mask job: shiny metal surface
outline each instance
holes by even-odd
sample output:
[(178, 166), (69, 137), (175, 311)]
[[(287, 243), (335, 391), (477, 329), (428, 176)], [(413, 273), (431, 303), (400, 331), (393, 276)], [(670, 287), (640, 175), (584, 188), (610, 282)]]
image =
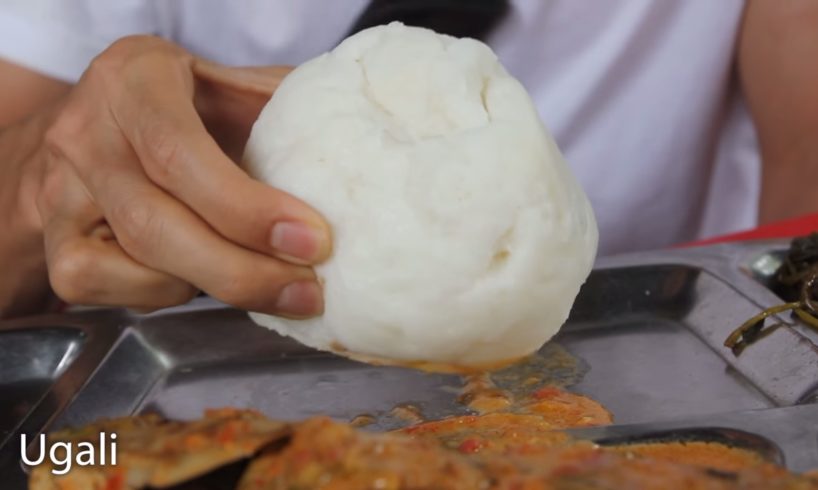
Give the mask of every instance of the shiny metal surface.
[(69, 328), (44, 328), (11, 330), (4, 332), (2, 337), (3, 355), (0, 359), (0, 400), (4, 401), (0, 406), (0, 441), (4, 442), (18, 424), (22, 422), (33, 406), (48, 390), (58, 376), (74, 361), (84, 339), (81, 331)]
[[(809, 404), (818, 390), (818, 352), (815, 333), (806, 329), (780, 329), (736, 358), (722, 343), (730, 331), (749, 316), (780, 301), (766, 286), (783, 242), (760, 242), (622, 256), (601, 260), (580, 295), (567, 325), (546, 349), (560, 347), (577, 360), (571, 389), (597, 399), (614, 413), (615, 425), (577, 432), (601, 441), (653, 437), (663, 434), (694, 434), (746, 444), (798, 471), (818, 466), (818, 405)], [(206, 407), (231, 406), (258, 408), (274, 418), (295, 419), (323, 413), (344, 420), (366, 412), (379, 419), (374, 429), (388, 429), (402, 423), (388, 415), (395, 405), (410, 403), (419, 407), (428, 419), (465, 412), (455, 400), (461, 381), (455, 376), (431, 375), (405, 369), (369, 366), (306, 348), (254, 325), (244, 313), (206, 300), (142, 317), (119, 311), (90, 311), (0, 324), (0, 396), (25, 408), (0, 422), (7, 435), (0, 447), (0, 470), (14, 488), (24, 488), (24, 476), (19, 468), (19, 436), (153, 409), (174, 418), (197, 418)], [(37, 390), (14, 389), (18, 380), (37, 380)]]

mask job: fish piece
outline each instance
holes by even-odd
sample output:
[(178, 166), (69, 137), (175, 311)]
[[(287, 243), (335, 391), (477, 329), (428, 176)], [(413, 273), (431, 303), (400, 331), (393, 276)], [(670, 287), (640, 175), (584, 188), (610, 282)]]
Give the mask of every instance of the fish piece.
[(239, 409), (206, 410), (203, 419), (187, 422), (169, 421), (155, 414), (104, 420), (81, 428), (61, 430), (48, 436), (49, 445), (55, 441), (72, 443), (74, 447), (81, 442), (91, 442), (99, 452), (99, 432), (117, 433), (117, 465), (75, 466), (65, 475), (52, 474), (53, 464), (46, 462), (33, 469), (29, 483), (29, 490), (134, 490), (146, 487), (165, 488), (199, 476), (235, 461), (251, 456), (264, 446), (287, 437), (291, 429), (290, 424), (269, 419), (259, 412)]

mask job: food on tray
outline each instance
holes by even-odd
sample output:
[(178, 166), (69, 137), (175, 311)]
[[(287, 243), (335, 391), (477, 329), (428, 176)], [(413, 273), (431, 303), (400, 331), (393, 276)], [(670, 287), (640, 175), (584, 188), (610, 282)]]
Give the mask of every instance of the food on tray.
[(766, 309), (746, 321), (730, 334), (724, 344), (737, 355), (747, 346), (767, 335), (775, 329), (789, 324), (777, 322), (764, 326), (768, 317), (790, 311), (794, 318), (800, 319), (806, 325), (818, 331), (818, 233), (813, 233), (807, 236), (793, 239), (782, 264), (775, 274), (777, 285), (776, 292), (787, 302)]
[(334, 251), (330, 260), (316, 269), (325, 293), (325, 314), (320, 318), (298, 321), (251, 313), (256, 322), (314, 347), (373, 362), (406, 364), (438, 371), (499, 366), (534, 352), (553, 336), (564, 322), (582, 283), (590, 272), (597, 245), (597, 228), (589, 202), (568, 168), (522, 85), (505, 71), (489, 47), (472, 39), (457, 39), (422, 29), (395, 24), (369, 29), (344, 41), (338, 48), (297, 68), (285, 79), (256, 122), (246, 149), (245, 166), (251, 174), (310, 203), (328, 219), (333, 229)]
[[(187, 480), (186, 489), (292, 490), (296, 489), (337, 490), (385, 489), (442, 490), (511, 490), (623, 488), (638, 489), (818, 489), (818, 480), (792, 474), (750, 451), (709, 442), (646, 443), (605, 447), (574, 439), (556, 429), (610, 423), (610, 414), (595, 401), (550, 386), (536, 391), (511, 411), (425, 422), (387, 434), (366, 433), (322, 417), (291, 424), (269, 421), (252, 411), (230, 410), (211, 412), (200, 422), (166, 422), (153, 415), (104, 422), (81, 429), (54, 434), (52, 438), (91, 440), (101, 430), (116, 430), (124, 443), (120, 467), (84, 467), (62, 477), (51, 474), (49, 466), (36, 467), (29, 486), (33, 490), (131, 490), (143, 488), (167, 488)], [(242, 457), (250, 460), (231, 479), (216, 486), (210, 480), (220, 473), (208, 473)]]
[[(606, 425), (613, 421), (611, 414), (599, 403), (586, 397), (551, 386), (542, 387), (519, 399), (494, 387), (487, 376), (473, 376), (467, 382), (460, 400), (473, 411), (482, 414), (451, 417), (410, 426), (398, 431), (416, 438), (433, 439), (445, 447), (467, 453), (503, 453), (510, 448), (521, 446), (542, 447), (565, 443), (570, 438), (561, 429)], [(501, 399), (506, 401), (502, 405), (495, 402)]]
[(640, 443), (623, 445), (609, 448), (630, 457), (635, 455), (663, 461), (678, 462), (724, 472), (738, 472), (748, 468), (752, 468), (767, 464), (759, 454), (749, 450), (729, 447), (724, 444), (700, 441), (685, 441), (681, 442)]
[(82, 442), (92, 443), (99, 450), (100, 432), (117, 435), (117, 465), (75, 466), (63, 476), (53, 474), (54, 465), (47, 462), (35, 467), (32, 472), (29, 485), (30, 490), (120, 490), (150, 487), (165, 488), (202, 475), (213, 469), (250, 456), (264, 446), (289, 435), (291, 425), (269, 419), (253, 410), (220, 409), (207, 411), (203, 419), (190, 422), (168, 421), (155, 414), (101, 421), (81, 428), (58, 431), (48, 437), (49, 442), (73, 443), (75, 447)]
[[(673, 459), (664, 454), (656, 459), (640, 452), (640, 448), (626, 452), (618, 448), (603, 448), (588, 442), (566, 440), (537, 445), (527, 444), (527, 437), (518, 444), (512, 432), (507, 432), (503, 451), (486, 453), (452, 450), (429, 439), (405, 437), (398, 434), (376, 434), (364, 433), (326, 419), (312, 419), (296, 427), (293, 437), (283, 449), (264, 453), (252, 461), (238, 486), (239, 490), (331, 489), (335, 490), (382, 489), (472, 490), (621, 489), (686, 489), (818, 489), (818, 482), (791, 474), (740, 449), (720, 448), (724, 452), (738, 451), (742, 456), (727, 458), (729, 465), (735, 468), (734, 462), (747, 463), (736, 470), (702, 467), (694, 452), (697, 446), (669, 446), (669, 450), (678, 449)], [(692, 456), (693, 464), (685, 464), (685, 458)]]

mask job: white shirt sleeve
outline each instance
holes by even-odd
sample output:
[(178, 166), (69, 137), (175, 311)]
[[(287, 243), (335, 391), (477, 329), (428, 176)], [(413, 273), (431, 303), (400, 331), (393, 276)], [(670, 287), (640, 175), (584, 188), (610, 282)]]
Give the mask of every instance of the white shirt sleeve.
[(93, 58), (118, 38), (133, 34), (154, 34), (158, 31), (157, 18), (151, 0), (0, 0), (0, 58), (55, 78), (69, 82), (76, 82)]

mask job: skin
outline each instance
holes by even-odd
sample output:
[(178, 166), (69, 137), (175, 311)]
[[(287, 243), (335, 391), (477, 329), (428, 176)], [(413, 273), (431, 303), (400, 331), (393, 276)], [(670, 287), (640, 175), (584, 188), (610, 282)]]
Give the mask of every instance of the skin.
[(794, 0), (780, 1), (756, 0), (748, 4), (739, 41), (738, 68), (740, 78), (758, 134), (763, 164), (763, 181), (759, 220), (764, 223), (818, 211), (818, 194), (815, 190), (818, 179), (818, 61), (818, 3), (813, 0)]
[[(96, 59), (76, 86), (70, 86), (7, 63), (0, 63), (0, 209), (5, 231), (0, 238), (0, 312), (6, 316), (41, 311), (48, 303), (51, 289), (68, 303), (126, 306), (148, 310), (187, 302), (199, 289), (240, 308), (293, 317), (320, 315), (324, 305), (310, 266), (325, 259), (330, 253), (330, 230), (321, 217), (298, 199), (249, 179), (234, 163), (258, 113), (285, 73), (286, 68), (232, 69), (197, 59), (173, 44), (151, 37), (131, 37), (118, 41)], [(759, 220), (764, 223), (818, 210), (818, 194), (812, 190), (818, 173), (818, 66), (818, 57), (818, 2), (749, 0), (738, 45), (736, 69), (758, 131), (764, 165)]]
[(0, 136), (0, 153), (3, 157), (2, 208), (11, 230), (0, 239), (0, 260), (5, 274), (0, 283), (0, 307), (6, 316), (37, 311), (47, 303), (49, 287), (67, 303), (124, 306), (147, 310), (188, 302), (199, 290), (236, 307), (297, 318), (320, 314), (323, 307), (320, 289), (310, 265), (325, 259), (330, 251), (330, 230), (320, 215), (303, 202), (248, 177), (229, 157), (237, 157), (257, 115), (288, 69), (284, 68), (231, 69), (195, 58), (170, 42), (143, 36), (121, 39), (96, 58), (76, 86), (68, 87), (31, 73), (18, 73), (14, 97), (5, 92), (3, 107), (11, 107), (18, 120), (8, 120)]

